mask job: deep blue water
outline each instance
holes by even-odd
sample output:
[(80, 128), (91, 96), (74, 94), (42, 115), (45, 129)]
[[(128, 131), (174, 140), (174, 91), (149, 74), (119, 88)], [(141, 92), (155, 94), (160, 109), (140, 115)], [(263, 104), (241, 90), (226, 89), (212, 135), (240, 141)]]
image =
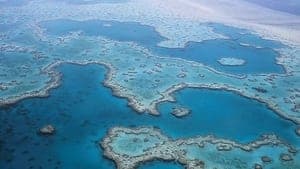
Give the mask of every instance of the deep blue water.
[(269, 109), (263, 104), (255, 100), (243, 97), (235, 93), (222, 90), (187, 88), (188, 89), (181, 90), (175, 93), (176, 102), (169, 102), (161, 103), (158, 110), (164, 114), (167, 114), (171, 112), (173, 107), (182, 106), (189, 109), (192, 113), (183, 120), (176, 123), (176, 125), (186, 124), (185, 130), (192, 131), (195, 129), (201, 129), (201, 134), (213, 134), (221, 137), (228, 138), (245, 142), (255, 139), (258, 135), (269, 133), (269, 134), (273, 133), (288, 141), (296, 144), (300, 143), (295, 133), (295, 126), (293, 123), (279, 117), (276, 113)]
[[(76, 31), (81, 30), (85, 35), (92, 36), (103, 36), (114, 40), (123, 41), (130, 41), (135, 42), (151, 50), (153, 53), (164, 56), (184, 58), (185, 59), (200, 62), (212, 67), (220, 71), (236, 74), (248, 74), (271, 73), (284, 73), (284, 70), (282, 66), (276, 64), (276, 58), (280, 55), (271, 48), (280, 48), (285, 46), (278, 42), (263, 39), (245, 30), (231, 27), (219, 24), (208, 23), (214, 30), (216, 32), (231, 38), (226, 40), (222, 39), (209, 40), (201, 42), (190, 42), (183, 48), (166, 48), (157, 46), (158, 43), (167, 39), (161, 36), (153, 27), (144, 25), (134, 22), (101, 21), (101, 20), (76, 21), (72, 20), (52, 20), (39, 23), (42, 27), (46, 28), (48, 33), (54, 35), (64, 35), (72, 31)], [(242, 66), (226, 66), (222, 65), (217, 62), (221, 57), (234, 57), (246, 60), (246, 64)], [(246, 43), (252, 46), (248, 46), (240, 45), (240, 43)], [(262, 47), (259, 50), (256, 46)]]
[(259, 5), (272, 9), (277, 10), (284, 12), (290, 13), (296, 15), (300, 15), (300, 1), (298, 0), (247, 0), (247, 1), (258, 4)]
[[(157, 117), (145, 114), (140, 115), (127, 106), (127, 100), (112, 96), (112, 91), (102, 85), (106, 70), (101, 66), (95, 64), (84, 66), (65, 64), (58, 68), (63, 74), (61, 87), (51, 90), (49, 98), (31, 98), (23, 100), (13, 105), (0, 108), (0, 169), (35, 168), (52, 169), (56, 167), (68, 169), (97, 169), (101, 168), (105, 169), (114, 168), (113, 163), (102, 156), (103, 152), (96, 143), (105, 136), (108, 129), (114, 126), (155, 126), (160, 128), (164, 133), (175, 138), (184, 137), (213, 133), (217, 136), (237, 140), (241, 142), (247, 142), (259, 137), (259, 134), (273, 132), (290, 141), (295, 142), (294, 125), (290, 122), (280, 118), (261, 103), (224, 91), (198, 90), (187, 89), (178, 93), (178, 102), (192, 109), (192, 114), (184, 119), (179, 119), (167, 113), (169, 103), (164, 103), (160, 108), (163, 112), (161, 116)], [(55, 135), (47, 137), (37, 135), (37, 130), (48, 123), (55, 126), (57, 130)]]

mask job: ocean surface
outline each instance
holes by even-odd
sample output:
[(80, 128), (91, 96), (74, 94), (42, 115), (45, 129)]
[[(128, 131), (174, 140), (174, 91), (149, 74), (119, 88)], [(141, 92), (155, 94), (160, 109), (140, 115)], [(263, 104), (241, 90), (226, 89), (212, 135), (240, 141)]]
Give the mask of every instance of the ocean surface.
[(104, 3), (122, 3), (130, 1), (128, 0), (62, 0), (64, 1), (71, 4), (81, 4), (79, 5), (84, 4), (89, 4)]
[(181, 165), (177, 163), (173, 162), (167, 162), (159, 161), (155, 161), (153, 162), (148, 162), (140, 166), (138, 169), (183, 169), (185, 168)]
[[(166, 38), (161, 36), (153, 27), (134, 22), (103, 21), (99, 20), (77, 21), (60, 19), (41, 22), (40, 26), (46, 29), (47, 34), (59, 36), (66, 35), (71, 32), (80, 31), (85, 35), (90, 36), (103, 36), (110, 39), (120, 41), (127, 41), (134, 42), (147, 48), (155, 54), (162, 56), (182, 58), (188, 60), (199, 62), (209, 66), (219, 71), (229, 73), (241, 75), (242, 74), (246, 74), (285, 73), (284, 68), (280, 65), (276, 64), (276, 58), (280, 55), (273, 49), (284, 47), (284, 45), (278, 42), (264, 39), (248, 31), (219, 24), (213, 23), (208, 24), (214, 31), (228, 37), (225, 39), (218, 39), (208, 40), (201, 42), (190, 42), (186, 44), (184, 48), (171, 48), (161, 47), (157, 45), (160, 42), (166, 40)], [(228, 66), (222, 65), (217, 61), (223, 57), (233, 57), (245, 60), (247, 64), (240, 66)]]
[[(114, 163), (102, 156), (103, 152), (97, 143), (106, 135), (109, 128), (117, 126), (131, 127), (138, 126), (155, 126), (160, 128), (164, 134), (174, 138), (180, 138), (211, 134), (221, 138), (229, 138), (242, 143), (249, 142), (258, 138), (260, 134), (274, 133), (294, 144), (300, 144), (294, 133), (295, 125), (291, 122), (283, 119), (270, 110), (263, 104), (253, 100), (245, 98), (231, 92), (200, 89), (185, 89), (174, 94), (178, 100), (176, 103), (163, 103), (158, 107), (163, 113), (158, 117), (145, 114), (138, 114), (128, 106), (125, 99), (113, 96), (111, 90), (102, 85), (107, 70), (103, 66), (94, 64), (83, 66), (71, 64), (63, 64), (57, 68), (62, 74), (62, 82), (59, 87), (50, 91), (49, 97), (41, 98), (27, 98), (13, 105), (1, 106), (0, 113), (0, 168), (6, 169), (27, 168), (51, 169), (56, 168), (96, 169), (103, 168), (107, 169), (114, 168)], [(192, 110), (190, 115), (181, 119), (177, 118), (170, 114), (169, 110), (173, 104), (184, 106)], [(51, 123), (56, 129), (56, 133), (51, 136), (42, 136), (37, 134), (38, 128)], [(142, 168), (166, 168), (166, 163), (157, 162), (140, 167)], [(178, 168), (179, 166), (173, 163), (169, 168)]]
[(246, 0), (248, 1), (252, 3), (253, 3), (269, 8), (274, 10), (278, 10), (284, 12), (296, 15), (300, 15), (300, 1), (298, 0)]
[[(75, 4), (80, 5), (89, 4), (106, 3), (122, 3), (130, 1), (128, 0), (52, 0), (55, 1), (61, 2), (63, 1), (70, 4)], [(0, 3), (0, 7), (4, 7), (19, 6), (25, 5), (32, 0), (1, 0)]]
[[(219, 90), (188, 88), (175, 92), (176, 102), (162, 102), (157, 106), (161, 116), (152, 116), (147, 113), (139, 114), (130, 107), (127, 100), (113, 95), (112, 90), (103, 85), (107, 70), (103, 65), (89, 64), (85, 66), (65, 63), (55, 68), (62, 74), (61, 85), (54, 89), (50, 89), (48, 97), (37, 97), (24, 99), (14, 104), (0, 107), (0, 169), (17, 169), (21, 168), (32, 169), (111, 169), (116, 168), (113, 162), (104, 157), (99, 142), (106, 136), (109, 129), (116, 126), (129, 127), (150, 126), (159, 127), (164, 134), (175, 139), (211, 135), (221, 138), (233, 140), (239, 143), (248, 143), (260, 138), (264, 134), (275, 134), (285, 141), (298, 148), (300, 143), (299, 137), (295, 134), (296, 125), (292, 122), (283, 118), (264, 104), (256, 100), (243, 97), (236, 93), (223, 90)], [(270, 73), (285, 74), (284, 68), (276, 63), (276, 58), (280, 54), (275, 50), (287, 47), (279, 42), (261, 38), (256, 34), (246, 30), (215, 23), (206, 23), (214, 32), (226, 38), (207, 40), (200, 42), (189, 41), (183, 48), (170, 48), (159, 46), (158, 44), (169, 39), (159, 34), (153, 27), (134, 22), (124, 22), (95, 20), (79, 21), (63, 19), (39, 22), (41, 27), (46, 29), (46, 35), (57, 37), (67, 35), (71, 32), (80, 31), (84, 36), (95, 37), (99, 36), (122, 42), (133, 42), (143, 47), (158, 56), (179, 58), (202, 63), (218, 71), (237, 75), (246, 74), (263, 74)], [(37, 61), (29, 55), (21, 53), (17, 54), (9, 52), (0, 56), (3, 65), (12, 68), (7, 71), (13, 73), (20, 70), (13, 67), (19, 67), (23, 64), (31, 65), (33, 70), (34, 64), (43, 65), (43, 60)], [(184, 167), (174, 162), (152, 161), (139, 166), (140, 169), (178, 169)], [(70, 4), (119, 3), (129, 0), (63, 0)], [(238, 66), (230, 66), (222, 65), (217, 61), (224, 57), (232, 57), (245, 60), (246, 64)], [(28, 46), (34, 46), (37, 41), (25, 33), (10, 40)], [(191, 113), (185, 117), (177, 118), (171, 114), (172, 108), (181, 107), (189, 109)], [(43, 136), (38, 133), (39, 128), (49, 124), (53, 125), (56, 129), (55, 135)], [(17, 6), (25, 4), (29, 1), (21, 0), (13, 0), (11, 1), (0, 1), (0, 6)], [(19, 28), (12, 25), (0, 24), (1, 32)], [(82, 50), (91, 44), (83, 44), (87, 46), (76, 47), (73, 52)], [(46, 75), (37, 79), (29, 79), (44, 82), (40, 79), (45, 77)], [(285, 10), (283, 5), (280, 10)]]
[(0, 1), (0, 7), (7, 7), (16, 6), (20, 6), (24, 5), (28, 2), (30, 1), (28, 0), (2, 0), (4, 1)]

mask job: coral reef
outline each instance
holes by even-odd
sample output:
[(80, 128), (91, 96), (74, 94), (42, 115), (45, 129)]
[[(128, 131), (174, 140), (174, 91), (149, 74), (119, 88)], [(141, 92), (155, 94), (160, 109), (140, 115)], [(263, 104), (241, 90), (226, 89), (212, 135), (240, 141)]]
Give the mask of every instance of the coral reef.
[(225, 57), (218, 60), (218, 61), (221, 65), (228, 66), (240, 66), (245, 64), (246, 62), (245, 60), (231, 57)]
[[(299, 75), (299, 47), (293, 42), (284, 42), (289, 46), (273, 49), (281, 55), (275, 61), (285, 68), (286, 74), (266, 74), (239, 76), (219, 72), (203, 64), (183, 59), (172, 58), (159, 56), (153, 53), (149, 49), (141, 47), (135, 43), (114, 41), (108, 38), (100, 37), (88, 37), (80, 31), (58, 36), (48, 35), (45, 29), (39, 25), (43, 21), (57, 19), (69, 19), (78, 20), (99, 19), (138, 22), (145, 25), (153, 26), (158, 33), (167, 40), (157, 45), (174, 48), (182, 47), (189, 41), (199, 42), (211, 39), (229, 39), (220, 32), (217, 32), (210, 26), (202, 22), (175, 18), (171, 15), (164, 12), (158, 4), (165, 3), (157, 1), (153, 4), (145, 0), (122, 3), (74, 5), (63, 3), (44, 2), (44, 4), (34, 1), (22, 6), (14, 8), (4, 8), (1, 12), (1, 23), (9, 25), (18, 21), (19, 25), (14, 26), (9, 32), (1, 32), (1, 55), (27, 55), (35, 65), (29, 68), (27, 64), (14, 65), (19, 69), (28, 71), (20, 71), (16, 74), (4, 65), (0, 72), (0, 105), (9, 104), (28, 97), (40, 97), (48, 95), (48, 90), (59, 85), (59, 73), (51, 66), (66, 62), (82, 64), (91, 63), (99, 63), (108, 65), (113, 69), (109, 71), (105, 85), (113, 89), (115, 96), (127, 98), (130, 106), (139, 112), (148, 112), (154, 115), (160, 114), (155, 107), (162, 101), (171, 101), (175, 99), (169, 94), (184, 87), (202, 87), (216, 89), (224, 89), (236, 92), (246, 97), (256, 99), (266, 104), (283, 117), (299, 124), (300, 120), (299, 112), (300, 92), (297, 88)], [(274, 36), (267, 36), (259, 31), (264, 38), (280, 40)], [(136, 13), (146, 13), (145, 15), (136, 15)], [(170, 10), (175, 13), (183, 11)], [(153, 10), (154, 5), (159, 11)], [(161, 11), (161, 16), (156, 13)], [(247, 43), (251, 46), (256, 44)], [(154, 22), (153, 17), (157, 18)]]
[(188, 115), (189, 113), (190, 115), (190, 110), (189, 110), (185, 108), (180, 107), (177, 107), (173, 108), (172, 114), (176, 117), (180, 118)]
[(39, 129), (39, 133), (43, 135), (50, 135), (54, 134), (55, 130), (55, 129), (52, 125), (48, 124), (50, 125), (47, 125)]
[[(110, 129), (106, 137), (99, 143), (102, 147), (104, 151), (104, 155), (108, 158), (113, 160), (119, 169), (131, 169), (136, 168), (144, 162), (156, 160), (176, 161), (188, 168), (211, 168), (219, 166), (226, 168), (226, 166), (230, 166), (230, 168), (254, 168), (260, 168), (263, 166), (262, 161), (273, 167), (285, 167), (285, 165), (289, 166), (290, 164), (279, 163), (278, 160), (291, 161), (296, 154), (297, 153), (289, 153), (289, 150), (297, 152), (293, 147), (283, 142), (274, 135), (263, 135), (260, 139), (248, 144), (240, 144), (229, 140), (216, 138), (213, 136), (200, 136), (192, 138), (180, 139), (174, 140), (162, 134), (159, 129), (150, 127), (129, 128), (115, 127)], [(291, 165), (299, 166), (298, 161), (297, 163)], [(272, 161), (269, 156), (273, 159)], [(249, 160), (250, 158), (254, 160)]]

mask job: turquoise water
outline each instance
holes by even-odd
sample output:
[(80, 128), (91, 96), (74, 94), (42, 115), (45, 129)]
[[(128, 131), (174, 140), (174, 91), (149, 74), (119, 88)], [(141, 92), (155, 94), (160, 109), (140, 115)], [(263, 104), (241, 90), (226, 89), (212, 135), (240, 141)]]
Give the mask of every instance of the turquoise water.
[[(203, 63), (220, 71), (237, 74), (247, 74), (270, 73), (283, 73), (284, 71), (282, 67), (277, 65), (274, 58), (278, 55), (275, 51), (265, 48), (258, 49), (253, 47), (247, 47), (239, 45), (236, 41), (228, 40), (223, 40), (212, 40), (204, 41), (200, 43), (194, 42), (190, 42), (186, 45), (184, 49), (176, 48), (178, 49), (171, 49), (161, 48), (161, 53), (164, 55), (176, 57), (180, 57), (184, 56), (185, 59), (191, 60)], [(242, 66), (222, 66), (216, 61), (224, 57), (232, 57), (242, 59), (246, 61), (246, 64)]]
[[(276, 64), (276, 58), (280, 55), (271, 48), (280, 48), (285, 46), (278, 42), (263, 39), (256, 35), (252, 34), (246, 30), (234, 28), (219, 24), (208, 23), (208, 26), (212, 27), (216, 32), (225, 35), (231, 39), (221, 39), (209, 40), (201, 42), (190, 42), (183, 48), (168, 48), (156, 46), (160, 42), (166, 40), (166, 38), (161, 36), (153, 27), (144, 25), (134, 22), (101, 21), (101, 20), (78, 21), (68, 20), (52, 20), (39, 23), (42, 27), (46, 28), (49, 34), (61, 36), (73, 31), (82, 31), (85, 35), (92, 36), (104, 36), (104, 37), (119, 41), (128, 41), (135, 42), (149, 49), (154, 53), (163, 56), (176, 57), (203, 63), (220, 71), (236, 74), (248, 74), (271, 73), (284, 73), (284, 70), (282, 66)], [(242, 66), (225, 66), (218, 63), (218, 60), (223, 57), (234, 57), (245, 60), (246, 64)], [(245, 43), (251, 45), (249, 46), (241, 45), (240, 43)]]
[[(259, 137), (259, 134), (273, 132), (290, 141), (295, 143), (294, 124), (279, 117), (262, 104), (235, 94), (223, 91), (185, 89), (178, 93), (178, 103), (192, 109), (192, 114), (184, 119), (178, 119), (168, 113), (169, 103), (163, 103), (160, 108), (163, 114), (159, 117), (143, 114), (138, 114), (128, 107), (126, 100), (112, 96), (112, 91), (102, 85), (106, 70), (101, 66), (95, 64), (84, 66), (65, 64), (57, 68), (63, 73), (62, 84), (58, 88), (51, 90), (49, 98), (29, 98), (9, 106), (1, 107), (0, 125), (0, 169), (30, 168), (36, 168), (51, 169), (56, 168), (85, 169), (114, 168), (113, 163), (102, 156), (103, 152), (97, 144), (106, 134), (109, 128), (116, 126), (132, 127), (137, 126), (157, 126), (166, 134), (175, 138), (189, 137), (212, 133), (217, 136), (236, 140), (240, 142), (248, 142)], [(57, 130), (55, 135), (47, 137), (37, 135), (37, 130), (47, 124), (52, 124)], [(161, 166), (165, 164), (153, 164)]]
[(284, 139), (295, 144), (299, 144), (299, 139), (294, 132), (295, 128), (294, 124), (281, 118), (275, 113), (258, 101), (246, 98), (232, 92), (219, 90), (188, 88), (183, 90), (182, 90), (175, 93), (176, 102), (166, 102), (160, 104), (159, 109), (163, 114), (169, 114), (172, 110), (173, 107), (182, 106), (189, 109), (192, 113), (181, 121), (177, 121), (176, 125), (181, 125), (182, 123), (189, 124), (184, 128), (189, 131), (193, 131), (196, 128), (200, 130), (202, 134), (212, 134), (220, 137), (232, 139), (242, 142), (246, 142), (255, 139), (257, 136), (268, 133), (273, 133), (278, 135)]
[(104, 21), (98, 20), (78, 21), (62, 19), (59, 20), (55, 20), (45, 21), (40, 23), (41, 26), (47, 29), (47, 33), (54, 35), (60, 36), (65, 35), (72, 31), (82, 31), (85, 35), (90, 36), (103, 36), (114, 40), (121, 41), (129, 41), (136, 42), (145, 46), (155, 46), (159, 42), (166, 39), (157, 33), (153, 27), (142, 25), (136, 22), (128, 22), (124, 23), (116, 21)]
[(182, 169), (185, 168), (181, 165), (177, 163), (173, 162), (167, 162), (159, 161), (155, 161), (153, 162), (148, 162), (140, 166), (138, 169)]
[(222, 24), (214, 23), (208, 23), (207, 25), (213, 28), (213, 31), (220, 34), (224, 35), (239, 43), (250, 44), (248, 45), (266, 48), (280, 48), (287, 47), (287, 46), (278, 41), (263, 39), (262, 37), (255, 35), (248, 31), (249, 30), (233, 27)]

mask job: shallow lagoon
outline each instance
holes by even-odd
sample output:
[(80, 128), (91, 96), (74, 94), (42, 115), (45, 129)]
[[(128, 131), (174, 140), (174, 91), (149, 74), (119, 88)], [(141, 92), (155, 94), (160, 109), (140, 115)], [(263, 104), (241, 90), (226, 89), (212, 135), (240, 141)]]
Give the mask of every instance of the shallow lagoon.
[(200, 130), (202, 134), (212, 134), (224, 138), (232, 139), (241, 142), (248, 142), (255, 139), (260, 135), (273, 133), (288, 141), (298, 145), (299, 143), (299, 139), (294, 132), (295, 126), (293, 123), (283, 119), (278, 115), (263, 104), (257, 101), (243, 97), (235, 93), (222, 90), (187, 88), (188, 89), (181, 90), (175, 93), (176, 102), (166, 102), (160, 104), (159, 109), (163, 114), (167, 114), (171, 112), (173, 107), (183, 107), (190, 110), (191, 114), (176, 123), (176, 125), (186, 124), (185, 130), (192, 131), (196, 129)]
[[(105, 168), (114, 168), (113, 163), (102, 156), (102, 151), (97, 144), (99, 140), (105, 136), (108, 129), (114, 126), (157, 126), (167, 135), (176, 138), (187, 137), (212, 133), (219, 137), (230, 138), (244, 142), (251, 141), (256, 138), (261, 134), (267, 132), (274, 132), (284, 138), (291, 140), (295, 140), (294, 135), (294, 126), (291, 122), (283, 120), (273, 112), (267, 109), (264, 105), (249, 99), (245, 99), (238, 95), (222, 91), (201, 90), (195, 91), (191, 89), (186, 89), (179, 93), (178, 102), (192, 109), (192, 114), (184, 119), (180, 119), (176, 118), (167, 112), (168, 103), (163, 103), (162, 108), (163, 114), (159, 117), (143, 114), (138, 114), (128, 107), (126, 100), (112, 96), (112, 91), (101, 84), (104, 79), (104, 75), (106, 71), (102, 66), (94, 65), (81, 66), (69, 64), (64, 64), (58, 68), (63, 74), (62, 82), (61, 86), (56, 89), (51, 90), (49, 98), (34, 98), (26, 99), (14, 105), (3, 107), (1, 108), (0, 125), (0, 146), (0, 168), (23, 168), (26, 166), (36, 168), (42, 167), (43, 168), (88, 168), (92, 169)], [(46, 124), (52, 124), (56, 127), (57, 131), (55, 135), (47, 137), (37, 135), (37, 130)], [(231, 112), (233, 103), (239, 104), (238, 108), (244, 111), (240, 115), (236, 112)], [(264, 123), (253, 125), (252, 122), (263, 119)], [(205, 97), (206, 102), (199, 103), (198, 97)], [(259, 115), (255, 117), (251, 116), (254, 110)], [(215, 97), (222, 98), (216, 105)], [(202, 120), (208, 120), (207, 123), (202, 123)], [(197, 107), (202, 111), (196, 112)], [(227, 128), (220, 128), (227, 124)], [(191, 93), (194, 99), (189, 98)], [(229, 116), (232, 114), (236, 116)]]
[[(42, 28), (46, 28), (46, 32), (51, 35), (62, 36), (74, 31), (80, 31), (88, 36), (103, 36), (114, 40), (123, 41), (129, 41), (137, 43), (151, 50), (152, 52), (161, 56), (176, 57), (182, 58), (203, 63), (219, 71), (236, 74), (284, 73), (284, 68), (280, 65), (276, 64), (276, 57), (279, 57), (279, 53), (270, 48), (279, 48), (284, 47), (282, 44), (274, 41), (263, 39), (256, 35), (252, 34), (246, 30), (234, 28), (219, 24), (208, 23), (207, 26), (212, 27), (214, 31), (228, 37), (228, 39), (220, 39), (208, 40), (201, 42), (190, 42), (183, 48), (167, 48), (158, 46), (157, 44), (162, 41), (166, 40), (166, 38), (161, 36), (153, 27), (132, 22), (103, 21), (99, 20), (77, 21), (71, 20), (51, 20), (39, 23)], [(219, 65), (218, 60), (223, 57), (233, 57), (245, 60), (246, 64), (242, 66), (229, 66)]]

